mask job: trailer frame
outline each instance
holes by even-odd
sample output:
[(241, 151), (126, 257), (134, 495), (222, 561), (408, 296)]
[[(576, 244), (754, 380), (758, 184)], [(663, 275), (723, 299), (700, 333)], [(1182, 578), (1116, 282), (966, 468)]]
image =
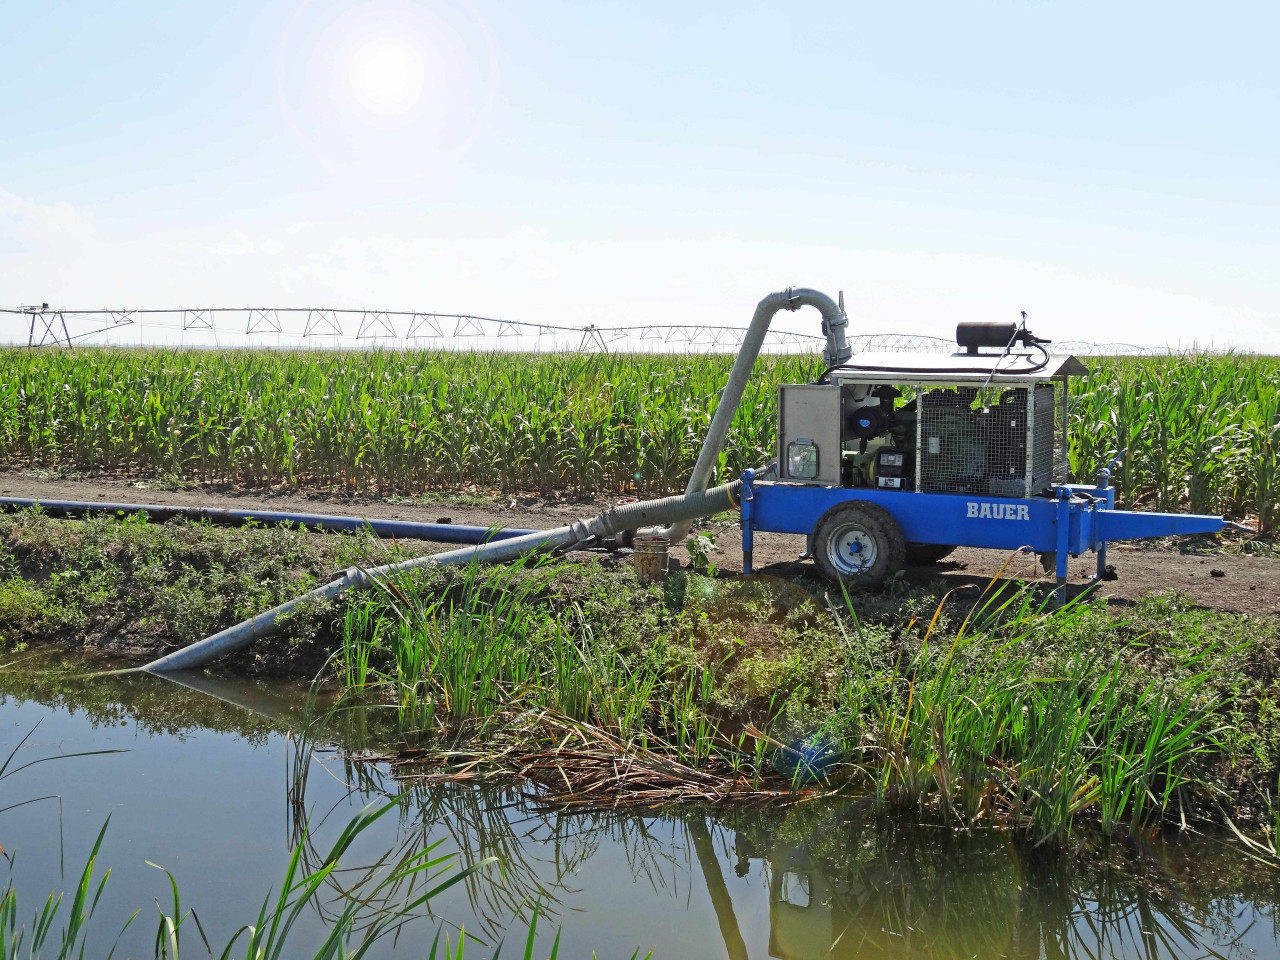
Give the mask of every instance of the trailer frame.
[(754, 534), (762, 532), (806, 535), (810, 552), (818, 522), (833, 507), (846, 502), (868, 502), (888, 511), (908, 542), (1054, 554), (1058, 600), (1064, 598), (1068, 559), (1090, 550), (1097, 554), (1097, 578), (1105, 573), (1107, 544), (1114, 541), (1222, 532), (1230, 523), (1221, 516), (1119, 510), (1115, 508), (1115, 489), (1102, 476), (1096, 484), (1057, 484), (1048, 495), (1019, 498), (826, 486), (757, 479), (755, 469), (742, 473), (740, 514), (744, 575), (753, 574)]

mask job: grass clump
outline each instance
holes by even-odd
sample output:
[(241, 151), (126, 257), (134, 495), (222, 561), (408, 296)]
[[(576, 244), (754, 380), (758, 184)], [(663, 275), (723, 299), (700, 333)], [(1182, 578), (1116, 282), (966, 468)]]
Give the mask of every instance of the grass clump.
[[(817, 582), (675, 573), (663, 585), (639, 585), (629, 571), (598, 563), (542, 561), (497, 568), (422, 568), (382, 582), (374, 593), (299, 612), (282, 637), (242, 655), (242, 664), (315, 672), (330, 657), (335, 676), (350, 693), (387, 707), (417, 757), (492, 758), (517, 771), (534, 755), (554, 794), (597, 803), (649, 780), (647, 798), (714, 800), (765, 792), (870, 790), (887, 806), (931, 812), (957, 826), (1000, 821), (1040, 838), (1064, 838), (1081, 817), (1108, 825), (1225, 818), (1253, 837), (1280, 835), (1280, 634), (1275, 620), (1198, 610), (1177, 594), (1148, 598), (1120, 614), (1087, 600), (1049, 612), (1030, 588), (947, 596), (897, 583), (883, 593), (833, 597)], [(10, 649), (35, 639), (152, 655), (246, 619), (379, 549), (360, 538), (311, 535), (285, 527), (227, 530), (200, 523), (146, 524), (139, 518), (56, 521), (28, 511), (0, 517), (0, 632)], [(564, 743), (573, 739), (584, 778), (581, 796), (566, 776)]]
[[(147, 523), (145, 516), (99, 517), (78, 521), (54, 520), (35, 509), (0, 515), (0, 634), (8, 649), (38, 642), (132, 654), (153, 654), (209, 635), (295, 596), (379, 547), (357, 536), (316, 536), (288, 526), (221, 528), (202, 522)], [(331, 636), (333, 610), (327, 607), (301, 611), (289, 621), (283, 639), (249, 655), (260, 664), (295, 668), (307, 666), (298, 646), (311, 651), (311, 673), (323, 659), (323, 648)]]
[[(312, 869), (301, 859), (309, 838), (304, 830), (280, 879), (278, 891), (268, 892), (258, 913), (235, 931), (217, 953), (195, 910), (183, 906), (178, 880), (166, 870), (171, 898), (167, 904), (156, 903), (157, 919), (152, 943), (154, 960), (181, 960), (182, 956), (268, 958), (313, 956), (317, 960), (364, 956), (384, 941), (395, 941), (409, 925), (427, 918), (432, 900), (498, 860), (493, 856), (462, 867), (456, 855), (440, 852), (442, 840), (408, 852), (393, 862), (355, 868), (342, 865), (363, 833), (389, 812), (404, 809), (403, 797), (369, 804), (345, 825), (332, 845)], [(111, 946), (101, 951), (106, 942), (93, 922), (111, 871), (97, 875), (99, 855), (108, 824), (103, 825), (87, 858), (69, 904), (61, 893), (51, 893), (33, 914), (29, 928), (21, 919), (18, 889), (11, 876), (0, 891), (0, 956), (62, 959), (83, 958), (93, 943), (99, 944), (97, 955), (112, 956), (125, 932), (144, 913), (140, 908), (124, 920)], [(440, 927), (421, 955), (433, 960), (461, 960), (469, 940), (473, 946), (485, 944), (460, 926), (455, 937)], [(325, 919), (320, 943), (306, 943), (299, 920), (318, 911)], [(338, 875), (355, 871), (361, 879), (341, 893), (335, 908), (327, 910), (330, 888)], [(533, 960), (539, 910), (535, 903), (521, 958)], [(559, 937), (557, 932), (550, 957), (557, 956)], [(492, 956), (500, 956), (503, 944), (499, 942)]]
[[(740, 796), (754, 788), (873, 792), (886, 807), (920, 811), (960, 826), (998, 822), (1040, 840), (1064, 840), (1081, 818), (1108, 828), (1221, 818), (1220, 811), (1263, 827), (1280, 763), (1275, 720), (1280, 699), (1273, 683), (1280, 647), (1274, 623), (1191, 610), (1177, 595), (1147, 601), (1121, 620), (1099, 603), (1081, 602), (1050, 612), (1029, 589), (946, 599), (906, 593), (894, 598), (818, 598), (794, 584), (760, 578), (715, 580), (689, 573), (674, 574), (663, 587), (637, 585), (625, 572), (546, 564), (433, 572), (394, 581), (347, 612), (336, 668), (347, 687), (394, 707), (419, 759), (465, 744), (469, 776), (485, 759), (485, 742), (512, 767), (534, 754), (541, 771), (549, 751), (574, 739), (644, 759), (635, 768), (650, 777), (667, 761), (724, 778), (711, 789), (703, 779), (694, 795)], [(597, 793), (578, 794), (570, 764), (587, 762), (578, 744), (548, 797), (575, 803)], [(902, 609), (924, 609), (934, 606), (928, 618), (903, 618)], [(610, 776), (610, 785), (625, 794), (628, 784)]]
[[(255, 959), (310, 956), (320, 960), (363, 957), (387, 939), (395, 942), (408, 927), (431, 916), (431, 905), (440, 895), (460, 884), (468, 885), (489, 866), (501, 864), (504, 881), (506, 864), (497, 856), (476, 856), (467, 864), (459, 854), (440, 851), (445, 841), (399, 843), (367, 865), (355, 866), (349, 861), (366, 833), (393, 810), (402, 816), (412, 811), (410, 791), (376, 797), (341, 826), (328, 850), (314, 845), (309, 821), (298, 819), (291, 853), (277, 889), (267, 890), (258, 913), (231, 934), (217, 957), (240, 955)], [(17, 852), (0, 848), (9, 873), (0, 889), (0, 958), (84, 958), (94, 943), (93, 956), (113, 957), (123, 937), (144, 911), (139, 908), (125, 919), (109, 948), (94, 918), (112, 870), (98, 876), (99, 859), (110, 816), (97, 833), (68, 905), (64, 893), (51, 892), (32, 914), (30, 926), (23, 922), (14, 870)], [(184, 909), (179, 882), (173, 874), (148, 860), (147, 865), (163, 871), (168, 881), (169, 903), (155, 901), (157, 920), (151, 944), (155, 960), (181, 960), (182, 955), (214, 957), (210, 937), (193, 908)], [(424, 955), (431, 960), (462, 960), (467, 942), (484, 947), (485, 941), (459, 926), (456, 941), (440, 925)], [(0, 763), (0, 783), (37, 764), (83, 756), (128, 752), (107, 750), (46, 756), (15, 764), (15, 758), (34, 732), (33, 727)], [(300, 818), (304, 816), (306, 783), (311, 761), (306, 734), (298, 744), (290, 774), (290, 797)], [(532, 960), (542, 900), (516, 904), (517, 917), (532, 906), (522, 958)], [(315, 917), (321, 920), (318, 937), (304, 926)], [(556, 960), (560, 938), (557, 931), (548, 960)], [(1, 812), (54, 797), (15, 802)], [(491, 957), (503, 954), (500, 940)]]

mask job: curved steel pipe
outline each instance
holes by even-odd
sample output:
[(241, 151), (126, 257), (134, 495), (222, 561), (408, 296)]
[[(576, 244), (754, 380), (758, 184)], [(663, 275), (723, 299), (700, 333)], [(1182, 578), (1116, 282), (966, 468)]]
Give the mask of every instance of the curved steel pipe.
[(305, 524), (309, 528), (332, 532), (360, 532), (367, 529), (379, 537), (426, 540), (449, 543), (476, 544), (526, 535), (538, 531), (521, 528), (494, 528), (443, 523), (428, 523), (350, 516), (205, 507), (187, 507), (171, 505), (52, 500), (33, 498), (0, 497), (0, 509), (21, 509), (37, 506), (50, 515), (72, 517), (108, 514), (145, 512), (149, 520), (160, 522), (177, 518), (202, 519), (219, 524), (238, 525), (250, 522)]
[[(848, 360), (853, 353), (846, 340), (847, 318), (842, 308), (828, 296), (818, 291), (806, 288), (788, 288), (768, 295), (759, 302), (743, 340), (686, 488), (686, 494), (706, 489), (709, 482), (773, 317), (782, 309), (794, 311), (803, 306), (815, 306), (822, 314), (822, 329), (828, 340), (822, 358), (828, 367)], [(691, 522), (685, 521), (659, 531), (674, 543), (682, 541), (691, 529)]]

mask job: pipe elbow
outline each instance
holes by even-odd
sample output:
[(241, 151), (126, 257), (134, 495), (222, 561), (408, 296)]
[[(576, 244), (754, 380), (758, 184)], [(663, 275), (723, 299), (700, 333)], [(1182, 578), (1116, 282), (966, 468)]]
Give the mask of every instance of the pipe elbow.
[(845, 337), (845, 329), (849, 324), (849, 319), (838, 303), (824, 293), (808, 287), (788, 287), (783, 291), (770, 294), (755, 307), (756, 318), (762, 315), (772, 316), (781, 310), (797, 311), (801, 307), (815, 307), (822, 316), (822, 333), (827, 339), (827, 346), (822, 353), (822, 361), (828, 366), (842, 364), (854, 354)]
[(823, 353), (824, 362), (829, 366), (845, 362), (853, 353), (846, 340), (847, 316), (838, 303), (822, 292), (811, 288), (789, 288), (783, 292), (772, 294), (761, 302), (760, 308), (773, 303), (775, 297), (782, 300), (778, 307), (793, 311), (807, 305), (818, 309), (822, 316), (822, 330), (827, 339), (827, 346)]
[(751, 327), (767, 328), (768, 321), (779, 310), (795, 311), (805, 306), (811, 306), (819, 310), (822, 316), (822, 331), (828, 340), (823, 355), (824, 360), (829, 366), (845, 362), (853, 353), (846, 340), (847, 315), (837, 302), (822, 292), (811, 288), (789, 288), (769, 294), (758, 303)]

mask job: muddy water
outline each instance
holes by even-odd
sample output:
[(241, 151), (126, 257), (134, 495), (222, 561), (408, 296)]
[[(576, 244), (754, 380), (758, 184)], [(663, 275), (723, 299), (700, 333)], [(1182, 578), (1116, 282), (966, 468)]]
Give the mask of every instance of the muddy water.
[[(484, 943), (470, 943), (466, 956), (487, 957), (506, 934), (503, 956), (520, 956), (527, 926), (515, 914), (540, 901), (549, 915), (539, 930), (543, 958), (559, 928), (561, 957), (629, 957), (637, 947), (658, 957), (1121, 957), (1280, 956), (1276, 907), (1280, 894), (1276, 872), (1250, 861), (1225, 842), (1132, 838), (1071, 858), (1022, 850), (997, 831), (965, 835), (889, 821), (855, 805), (661, 816), (563, 815), (541, 812), (511, 792), (453, 788), (412, 791), (401, 814), (382, 819), (342, 865), (357, 867), (437, 841), (467, 862), (498, 855), (504, 869), (490, 868), (432, 902), (431, 913), (374, 955), (424, 956), (437, 929), (465, 929)], [(123, 937), (117, 956), (151, 957), (159, 901), (168, 903), (168, 880), (150, 862), (171, 871), (216, 949), (255, 915), (310, 821), (303, 861), (315, 861), (345, 822), (371, 799), (401, 789), (376, 767), (351, 765), (333, 748), (301, 749), (293, 736), (305, 717), (305, 687), (200, 676), (184, 686), (152, 677), (33, 683), (18, 667), (0, 671), (0, 742), (5, 754), (30, 732), (12, 764), (84, 751), (121, 750), (126, 752), (43, 761), (0, 780), (0, 807), (38, 797), (55, 797), (0, 813), (0, 843), (10, 855), (25, 922), (51, 890), (71, 890), (98, 830), (110, 818), (99, 862), (113, 871), (93, 921), (94, 941), (103, 956), (130, 912), (142, 912)], [(306, 956), (324, 931), (324, 912), (308, 909), (287, 955)], [(325, 889), (329, 909), (359, 874), (349, 871)], [(377, 722), (367, 716), (345, 726), (340, 735), (358, 740)], [(305, 790), (290, 792), (305, 768)]]

